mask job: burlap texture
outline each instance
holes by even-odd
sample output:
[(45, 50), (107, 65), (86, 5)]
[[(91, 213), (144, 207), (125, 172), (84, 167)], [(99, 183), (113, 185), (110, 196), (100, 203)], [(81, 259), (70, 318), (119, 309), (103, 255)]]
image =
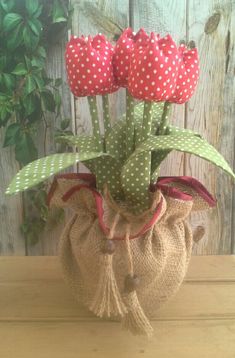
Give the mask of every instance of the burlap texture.
[[(158, 189), (152, 194), (152, 207), (144, 213), (137, 216), (129, 213), (128, 209), (121, 203), (115, 203), (107, 191), (104, 196), (102, 202), (102, 218), (107, 231), (111, 227), (117, 213), (118, 217), (117, 224), (114, 231), (115, 249), (112, 260), (112, 266), (119, 291), (125, 303), (124, 281), (130, 266), (130, 258), (132, 262), (134, 273), (139, 277), (140, 281), (136, 291), (139, 302), (147, 317), (152, 318), (156, 315), (158, 308), (175, 294), (185, 277), (192, 249), (192, 232), (186, 220), (193, 208), (201, 210), (208, 207), (207, 203), (196, 193), (191, 189), (192, 200), (180, 200), (163, 194), (162, 190)], [(70, 191), (79, 182), (70, 181), (61, 178), (57, 180), (57, 185), (50, 204), (54, 205), (72, 208), (73, 214), (66, 226), (60, 238), (59, 255), (65, 280), (69, 283), (76, 297), (81, 303), (90, 308), (94, 299), (100, 277), (100, 270), (104, 255), (102, 249), (107, 235), (101, 227), (97, 212), (97, 203), (93, 192), (90, 188), (85, 186), (77, 190)], [(135, 237), (150, 220), (157, 209), (159, 213), (154, 225), (141, 236)], [(119, 239), (125, 237), (127, 225), (130, 229), (130, 242), (131, 259), (127, 252), (125, 240)], [(110, 317), (116, 313), (111, 311)], [(71, 191), (70, 196), (65, 194)]]

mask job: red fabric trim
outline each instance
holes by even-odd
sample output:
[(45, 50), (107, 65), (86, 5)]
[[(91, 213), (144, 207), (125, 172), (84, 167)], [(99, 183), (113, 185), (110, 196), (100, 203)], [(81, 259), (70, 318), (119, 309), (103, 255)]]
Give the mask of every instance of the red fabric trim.
[[(103, 210), (103, 199), (100, 193), (95, 189), (95, 185), (96, 181), (94, 175), (89, 173), (69, 173), (56, 176), (51, 186), (50, 190), (48, 194), (48, 203), (49, 205), (57, 186), (57, 179), (63, 178), (66, 179), (79, 179), (87, 182), (87, 184), (81, 184), (75, 185), (63, 195), (62, 200), (66, 201), (77, 191), (82, 189), (86, 189), (91, 191), (94, 197), (96, 204), (98, 218), (100, 226), (105, 235), (109, 234), (110, 230), (105, 224), (103, 220), (104, 211)], [(192, 195), (182, 192), (180, 189), (168, 186), (167, 184), (177, 182), (190, 187), (196, 192), (212, 207), (216, 205), (216, 201), (203, 185), (197, 180), (191, 177), (184, 176), (178, 177), (171, 176), (173, 177), (163, 177), (159, 178), (158, 182), (150, 187), (150, 190), (153, 192), (160, 188), (164, 195), (170, 196), (176, 199), (187, 201), (193, 200)], [(136, 235), (130, 237), (130, 239), (136, 238), (142, 235), (147, 231), (154, 225), (158, 218), (161, 212), (163, 203), (163, 199), (161, 199), (151, 219), (142, 228)], [(114, 237), (113, 240), (123, 240), (123, 237)]]
[(57, 179), (65, 179), (72, 180), (76, 179), (80, 180), (87, 181), (90, 186), (95, 187), (96, 187), (96, 180), (95, 175), (94, 175), (90, 173), (65, 173), (67, 174), (62, 174), (56, 175), (52, 183), (49, 191), (47, 197), (47, 205), (50, 206), (51, 201), (55, 191), (57, 187)]
[(157, 184), (156, 188), (161, 190), (163, 194), (171, 197), (175, 199), (186, 201), (192, 201), (193, 199), (193, 197), (189, 194), (182, 192), (178, 189), (173, 187), (171, 187), (161, 184)]
[(177, 176), (175, 176), (170, 177), (163, 177), (159, 178), (158, 182), (154, 185), (156, 191), (157, 187), (158, 188), (162, 190), (166, 195), (174, 197), (181, 200), (190, 200), (189, 198), (191, 195), (182, 192), (178, 189), (177, 188), (169, 187), (165, 184), (173, 183), (176, 182), (182, 184), (191, 188), (200, 196), (205, 200), (210, 207), (214, 207), (216, 205), (216, 201), (213, 197), (207, 190), (199, 181), (194, 178), (186, 176), (182, 176), (178, 177)]
[[(62, 198), (62, 200), (67, 201), (75, 192), (80, 190), (83, 189), (87, 189), (91, 191), (94, 197), (96, 204), (98, 218), (100, 226), (105, 235), (109, 234), (110, 230), (105, 224), (103, 220), (104, 211), (103, 210), (103, 199), (101, 195), (94, 189), (89, 186), (90, 185), (80, 184), (82, 185), (77, 185), (73, 187), (67, 192), (66, 192)], [(130, 240), (138, 237), (142, 235), (152, 227), (155, 223), (161, 212), (163, 203), (163, 199), (162, 198), (156, 209), (151, 219), (143, 227), (136, 235), (132, 236), (130, 236)], [(117, 240), (122, 240), (125, 238), (123, 237), (115, 237), (112, 239)]]

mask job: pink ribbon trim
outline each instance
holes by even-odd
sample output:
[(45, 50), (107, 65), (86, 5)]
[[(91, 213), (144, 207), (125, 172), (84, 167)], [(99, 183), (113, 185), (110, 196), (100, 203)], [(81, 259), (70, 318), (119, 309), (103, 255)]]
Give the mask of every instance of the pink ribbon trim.
[[(66, 202), (74, 193), (82, 189), (89, 190), (93, 195), (96, 205), (98, 218), (100, 226), (105, 235), (109, 235), (110, 229), (105, 224), (103, 220), (104, 213), (103, 206), (103, 198), (100, 193), (96, 189), (96, 184), (95, 175), (88, 173), (69, 173), (65, 174), (59, 175), (54, 179), (48, 194), (48, 204), (49, 206), (57, 186), (57, 179), (78, 180), (82, 180), (87, 183), (75, 185), (71, 188), (63, 195), (62, 200)], [(159, 189), (161, 190), (163, 194), (179, 200), (189, 201), (193, 200), (193, 196), (187, 193), (182, 192), (180, 189), (173, 187), (167, 185), (171, 183), (179, 183), (183, 185), (188, 186), (192, 189), (206, 201), (210, 207), (216, 206), (216, 201), (202, 184), (194, 178), (185, 176), (179, 177), (163, 177), (159, 178), (158, 182), (150, 187), (150, 191), (154, 192)], [(163, 198), (162, 198), (148, 223), (146, 223), (138, 233), (130, 237), (130, 239), (136, 238), (146, 233), (156, 222), (161, 212), (163, 203)], [(125, 239), (122, 237), (114, 237), (115, 240), (120, 240)]]

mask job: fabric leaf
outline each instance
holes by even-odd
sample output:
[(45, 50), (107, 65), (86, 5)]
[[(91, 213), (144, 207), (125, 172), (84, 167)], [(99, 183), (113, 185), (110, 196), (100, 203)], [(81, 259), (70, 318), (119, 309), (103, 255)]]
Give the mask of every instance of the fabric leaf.
[(229, 165), (220, 153), (211, 145), (203, 139), (197, 136), (193, 135), (186, 135), (184, 133), (177, 135), (151, 136), (137, 148), (135, 152), (130, 159), (130, 162), (136, 156), (143, 152), (149, 151), (175, 150), (185, 152), (196, 155), (214, 164), (222, 169), (229, 174), (235, 179), (235, 175)]
[(102, 153), (96, 152), (90, 152), (88, 153), (72, 153), (54, 154), (34, 161), (30, 163), (17, 173), (13, 180), (6, 191), (6, 194), (10, 194), (17, 193), (24, 190), (28, 189), (42, 182), (51, 176), (75, 164), (80, 161), (85, 161), (91, 159), (97, 158), (106, 154)]
[(143, 156), (147, 156), (152, 150), (159, 154), (159, 161), (163, 159), (162, 152), (167, 151), (176, 150), (196, 155), (214, 164), (222, 169), (229, 174), (235, 179), (235, 175), (230, 167), (221, 154), (212, 146), (198, 136), (192, 135), (178, 134), (180, 135), (169, 135), (155, 136), (151, 135), (148, 139), (139, 145), (139, 146), (126, 163), (122, 170), (121, 179), (124, 192), (129, 201), (139, 210), (145, 210), (148, 204), (149, 181), (147, 173), (149, 169), (147, 166), (143, 167), (144, 163)]
[[(161, 163), (167, 156), (171, 151), (172, 150), (163, 150), (161, 151), (156, 151), (152, 152), (151, 172), (151, 182), (156, 182), (158, 175), (159, 177), (160, 165)], [(201, 137), (200, 134), (196, 133), (191, 130), (177, 127), (172, 125), (169, 125), (166, 130), (166, 134), (175, 135), (183, 134), (186, 135), (192, 135), (196, 136)]]
[(89, 152), (95, 152), (96, 150), (96, 138), (91, 136), (79, 135), (59, 135), (56, 137), (57, 141), (65, 143), (69, 146), (74, 146), (78, 148), (80, 152), (84, 153)]

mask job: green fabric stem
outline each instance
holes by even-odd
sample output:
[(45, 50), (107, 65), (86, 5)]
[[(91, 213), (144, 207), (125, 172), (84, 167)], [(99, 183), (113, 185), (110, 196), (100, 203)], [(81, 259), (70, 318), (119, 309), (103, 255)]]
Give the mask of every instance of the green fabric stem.
[(152, 119), (152, 112), (151, 110), (152, 106), (152, 102), (146, 101), (144, 104), (143, 122), (142, 133), (142, 140), (146, 140), (151, 133)]
[(108, 134), (111, 128), (111, 124), (109, 110), (109, 101), (108, 94), (102, 96), (103, 114), (104, 127), (104, 131), (105, 137)]
[(158, 129), (156, 134), (158, 135), (162, 135), (166, 134), (165, 131), (166, 131), (169, 117), (171, 108), (171, 103), (167, 102), (165, 102), (162, 115), (161, 123)]
[(97, 147), (97, 151), (103, 151), (103, 147), (102, 142), (99, 124), (98, 110), (97, 107), (96, 97), (94, 96), (88, 96), (88, 100), (90, 112), (92, 123), (93, 131), (93, 135), (95, 138)]
[(133, 98), (129, 93), (127, 89), (126, 92), (126, 157), (128, 158), (134, 150), (135, 149), (134, 142), (135, 127), (134, 118), (134, 103), (135, 103)]

